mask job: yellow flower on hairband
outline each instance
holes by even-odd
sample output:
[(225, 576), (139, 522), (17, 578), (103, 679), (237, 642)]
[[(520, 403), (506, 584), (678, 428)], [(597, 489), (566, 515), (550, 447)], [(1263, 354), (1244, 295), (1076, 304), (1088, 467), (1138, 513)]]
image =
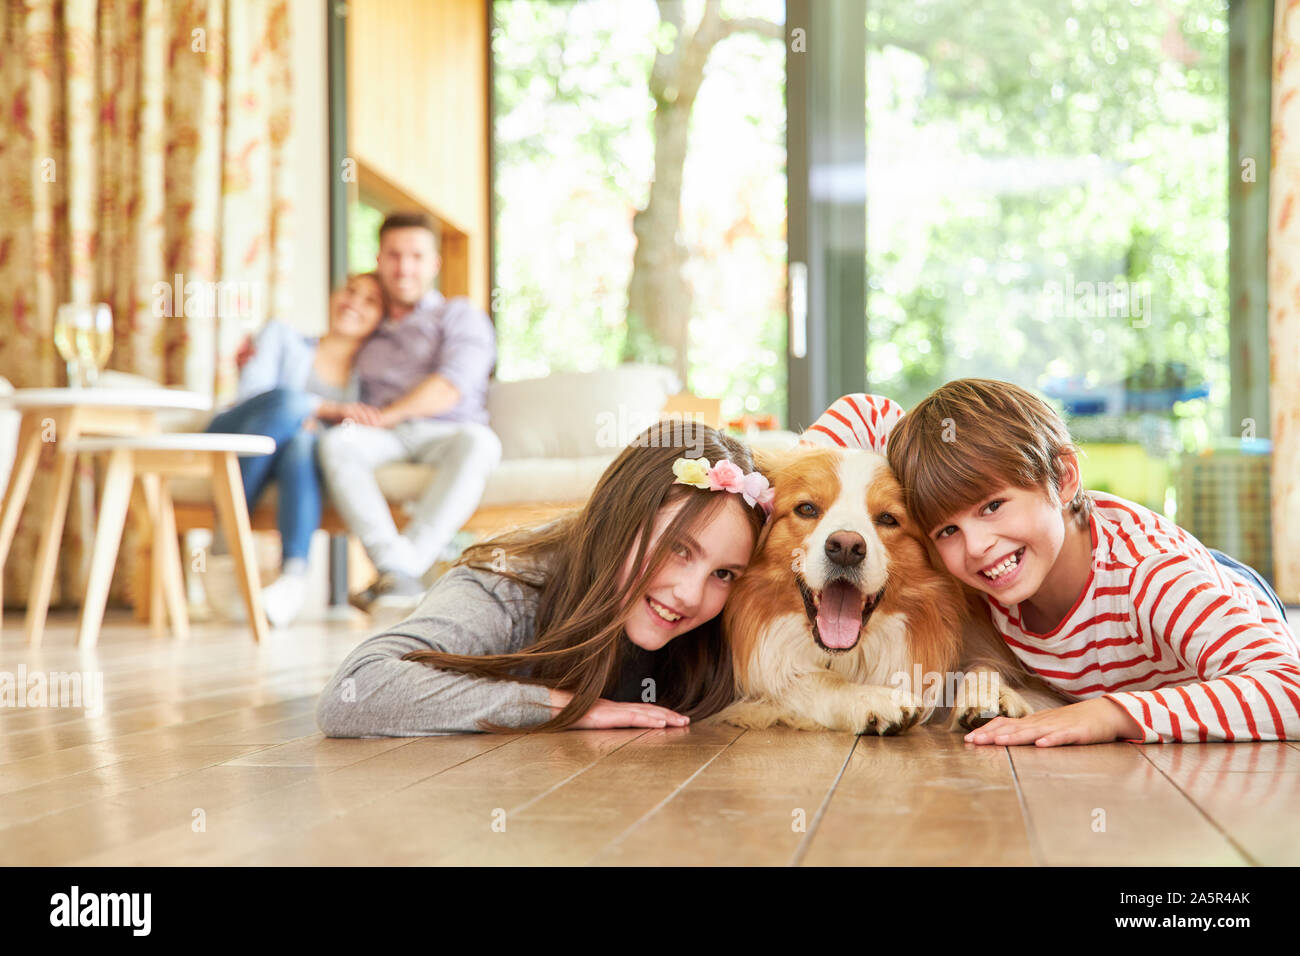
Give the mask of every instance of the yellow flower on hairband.
[(696, 459), (678, 458), (673, 464), (672, 469), (675, 476), (675, 482), (690, 485), (704, 489), (710, 488), (710, 483), (708, 475), (711, 467), (707, 459), (703, 458)]

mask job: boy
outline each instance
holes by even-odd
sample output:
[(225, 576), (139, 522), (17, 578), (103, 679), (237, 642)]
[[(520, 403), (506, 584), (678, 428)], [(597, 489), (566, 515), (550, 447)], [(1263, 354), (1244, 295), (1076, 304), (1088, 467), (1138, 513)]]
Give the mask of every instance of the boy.
[(1300, 642), (1288, 626), (1280, 599), (1253, 570), (1205, 546), (1160, 514), (1110, 494), (1083, 491), (1076, 451), (1064, 424), (1044, 401), (1008, 382), (965, 378), (940, 387), (908, 414), (883, 396), (851, 395), (840, 399), (804, 434), (802, 443), (867, 448), (884, 453), (907, 492), (909, 507), (950, 573), (982, 594), (996, 629), (1021, 662), (1059, 692), (1079, 702), (1014, 719), (1000, 716), (964, 738), (974, 744), (1055, 746), (1128, 739), (1146, 742), (1300, 739)]

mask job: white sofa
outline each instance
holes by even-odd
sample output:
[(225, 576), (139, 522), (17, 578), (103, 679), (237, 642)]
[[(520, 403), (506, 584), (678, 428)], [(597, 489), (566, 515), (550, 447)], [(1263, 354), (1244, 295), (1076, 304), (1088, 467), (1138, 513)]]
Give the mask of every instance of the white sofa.
[[(502, 461), (489, 478), (479, 509), (466, 525), (466, 530), (487, 531), (583, 502), (625, 442), (658, 418), (668, 401), (681, 390), (674, 372), (659, 366), (631, 364), (585, 373), (559, 373), (539, 379), (492, 383), (487, 394), (490, 423), (502, 441)], [(417, 500), (436, 471), (435, 466), (416, 463), (394, 463), (377, 469), (377, 479), (400, 524), (405, 520), (407, 506)], [(173, 481), (172, 486), (179, 529), (211, 527), (211, 496), (203, 481)], [(275, 489), (272, 485), (252, 516), (255, 528), (275, 528)], [(333, 510), (328, 508), (322, 526), (331, 531), (345, 530)]]
[[(605, 468), (634, 435), (657, 419), (669, 399), (680, 391), (680, 384), (671, 370), (651, 365), (626, 365), (587, 373), (560, 373), (539, 379), (492, 383), (488, 395), (489, 422), (502, 442), (502, 461), (488, 480), (479, 510), (580, 502), (588, 496)], [(390, 502), (403, 505), (417, 499), (435, 471), (430, 465), (396, 464), (380, 468), (376, 477)]]

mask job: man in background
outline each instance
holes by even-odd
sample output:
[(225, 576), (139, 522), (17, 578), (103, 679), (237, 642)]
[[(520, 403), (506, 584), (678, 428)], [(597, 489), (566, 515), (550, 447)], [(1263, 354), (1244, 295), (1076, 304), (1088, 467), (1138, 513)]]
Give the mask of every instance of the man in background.
[[(496, 356), (495, 332), (489, 317), (464, 297), (446, 299), (432, 287), (440, 265), (434, 228), (423, 213), (390, 214), (381, 225), (377, 271), (388, 302), (385, 318), (357, 355), (354, 368), (360, 382), (362, 411), (356, 421), (326, 430), (320, 438), (318, 457), (331, 500), (353, 534), (357, 535), (380, 574), (374, 585), (350, 598), (351, 604), (369, 612), (381, 607), (413, 608), (425, 590), (421, 579), (479, 504), (488, 476), (500, 461), (502, 444), (488, 425), (486, 395)], [(399, 534), (374, 473), (377, 467), (400, 460), (436, 466), (436, 475), (414, 506), (406, 530)]]

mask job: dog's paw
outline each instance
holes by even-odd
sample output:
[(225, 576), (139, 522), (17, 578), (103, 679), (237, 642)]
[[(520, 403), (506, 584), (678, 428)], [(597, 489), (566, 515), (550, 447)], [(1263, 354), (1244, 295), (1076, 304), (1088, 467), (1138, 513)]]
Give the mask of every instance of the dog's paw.
[(892, 736), (907, 732), (920, 721), (925, 710), (922, 701), (910, 694), (900, 693), (895, 689), (861, 687), (854, 698), (850, 726), (842, 728), (864, 735)]
[(950, 729), (970, 731), (984, 725), (998, 716), (1017, 718), (1033, 713), (1034, 709), (1019, 692), (997, 680), (990, 680), (986, 675), (982, 681), (976, 671), (964, 675), (957, 704), (953, 709)]
[(782, 712), (770, 702), (759, 700), (742, 700), (733, 703), (709, 719), (711, 723), (716, 721), (748, 729), (765, 729), (781, 722)]

